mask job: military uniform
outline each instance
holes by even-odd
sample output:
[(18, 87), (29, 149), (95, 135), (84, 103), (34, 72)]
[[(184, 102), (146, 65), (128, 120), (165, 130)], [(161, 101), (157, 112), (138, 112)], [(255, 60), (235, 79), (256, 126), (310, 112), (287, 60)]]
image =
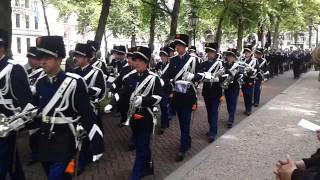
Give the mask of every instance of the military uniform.
[[(244, 62), (246, 66), (243, 78), (244, 84), (242, 85), (242, 89), (245, 106), (245, 112), (243, 112), (247, 115), (250, 115), (252, 110), (252, 101), (253, 97), (254, 83), (257, 73), (259, 66), (257, 60), (251, 56), (251, 57), (247, 59), (243, 59)], [(252, 52), (252, 48), (251, 46), (249, 47), (245, 47), (244, 51)]]
[[(32, 94), (29, 87), (28, 78), (26, 73), (22, 66), (15, 64), (14, 62), (4, 55), (0, 59), (0, 109), (0, 113), (8, 117), (13, 115), (25, 108), (28, 103), (33, 103)], [(16, 150), (16, 132), (12, 132), (7, 136), (0, 139), (0, 179), (3, 180), (7, 178), (5, 177), (9, 174), (11, 179), (15, 179), (24, 180), (25, 178), (21, 165), (19, 156)], [(8, 47), (8, 41), (9, 37), (8, 32), (0, 29), (0, 47), (7, 49)]]
[[(224, 61), (223, 66), (225, 70), (225, 73), (229, 75), (230, 76), (232, 80), (224, 90), (224, 93), (226, 101), (228, 113), (229, 115), (228, 120), (227, 127), (230, 128), (232, 127), (235, 120), (235, 115), (239, 93), (240, 85), (238, 79), (240, 78), (239, 69), (239, 64), (236, 62), (225, 62)], [(236, 58), (237, 58), (236, 53), (237, 50), (235, 49), (228, 49), (227, 53), (226, 51), (227, 56), (230, 55), (235, 57)]]
[[(86, 66), (82, 67), (78, 67), (73, 70), (74, 73), (80, 75), (85, 81), (88, 88), (88, 92), (90, 99), (91, 106), (93, 107), (96, 115), (96, 121), (98, 125), (102, 132), (104, 132), (104, 129), (102, 121), (101, 114), (99, 106), (99, 102), (105, 97), (106, 87), (105, 78), (104, 80), (103, 72), (98, 68), (89, 64), (89, 60), (91, 57), (91, 49), (89, 45), (88, 44), (84, 44), (78, 43), (74, 51), (74, 55), (76, 58), (76, 62), (77, 60), (77, 56), (84, 57), (88, 58), (88, 63)], [(89, 140), (87, 137), (84, 141), (80, 155), (79, 160), (79, 172), (81, 173), (84, 169), (86, 165), (92, 161), (92, 156), (90, 151), (89, 150)]]
[[(102, 70), (90, 64), (86, 65), (88, 66), (82, 67), (78, 67), (73, 70), (73, 72), (81, 76), (85, 81), (87, 85), (88, 89), (89, 97), (90, 95), (91, 104), (94, 108), (97, 115), (97, 122), (101, 130), (103, 131), (103, 124), (101, 118), (100, 112), (99, 103), (105, 97), (106, 93), (106, 83), (103, 74)], [(84, 55), (89, 58), (91, 57), (90, 52), (90, 46), (89, 48), (87, 44), (77, 44), (77, 45), (73, 54), (82, 56)]]
[[(205, 61), (201, 64), (201, 72), (204, 73), (202, 94), (206, 107), (209, 126), (209, 133), (208, 131), (209, 142), (213, 142), (215, 139), (217, 135), (218, 129), (218, 111), (220, 104), (220, 99), (222, 95), (222, 89), (220, 85), (218, 72), (222, 69), (222, 60), (218, 59), (218, 55), (216, 55), (217, 57), (213, 59), (209, 59)], [(207, 53), (211, 51), (217, 53), (218, 45), (217, 43), (207, 43), (205, 46), (205, 50)]]
[[(118, 95), (119, 90), (123, 87), (123, 83), (126, 78), (131, 74), (135, 73), (134, 67), (130, 65), (128, 65), (130, 64), (126, 61), (123, 62), (127, 62), (122, 68), (119, 74), (113, 82), (112, 84), (111, 91), (114, 95), (114, 97), (117, 97)], [(127, 113), (129, 105), (125, 102), (123, 102), (123, 99), (117, 100), (117, 98), (115, 98), (117, 104), (116, 104), (121, 116), (119, 127), (123, 127), (123, 123), (126, 121), (127, 117)], [(134, 50), (135, 52), (135, 47), (133, 47), (129, 49), (127, 55), (128, 58), (132, 58), (133, 54)], [(119, 47), (115, 47), (116, 50)]]
[[(169, 128), (169, 122), (171, 118), (169, 111), (170, 95), (172, 92), (172, 87), (171, 83), (166, 83), (168, 84), (164, 84), (163, 90), (161, 96), (162, 98), (160, 103), (161, 115), (161, 129), (158, 134), (162, 134), (166, 128)], [(160, 49), (160, 54), (158, 55), (168, 57), (167, 62), (163, 62), (163, 61), (157, 63), (155, 67), (155, 71), (161, 78), (165, 78), (161, 76), (168, 70), (169, 66), (169, 61), (170, 53), (171, 49), (168, 47), (164, 47)]]
[[(28, 75), (30, 86), (31, 91), (34, 96), (36, 92), (35, 87), (37, 83), (40, 78), (45, 75), (45, 73), (41, 67), (33, 68), (29, 65), (29, 66), (26, 70)], [(30, 129), (29, 132), (30, 137), (29, 138), (29, 144), (31, 151), (31, 158), (29, 162), (29, 163), (33, 163), (34, 156), (36, 153), (38, 149), (38, 138), (39, 134), (38, 131), (39, 129), (37, 128), (35, 129)], [(37, 51), (36, 47), (30, 47), (27, 53), (27, 57), (29, 58), (33, 58), (35, 60), (40, 61), (37, 57)], [(35, 104), (37, 99), (35, 96), (34, 99)]]
[[(267, 64), (266, 59), (262, 58), (257, 58), (257, 60), (259, 67), (257, 76), (255, 80), (254, 93), (254, 103), (253, 103), (255, 107), (258, 107), (260, 102), (260, 98), (262, 87), (262, 81), (264, 81), (265, 74), (268, 72)], [(263, 53), (263, 49), (256, 49), (256, 53), (264, 54)]]
[[(113, 59), (111, 63), (112, 66), (114, 70), (113, 71), (114, 74), (117, 75), (127, 63), (128, 62), (124, 59)], [(117, 53), (125, 55), (126, 54), (126, 50), (125, 46), (119, 45), (121, 46), (115, 46), (113, 50), (114, 53)]]
[[(75, 155), (77, 142), (76, 139), (77, 131), (80, 123), (87, 135), (90, 141), (90, 149), (93, 154), (93, 161), (97, 160), (102, 154), (104, 150), (103, 143), (103, 135), (101, 130), (96, 124), (96, 118), (89, 100), (88, 90), (85, 81), (78, 75), (71, 73), (66, 73), (60, 70), (58, 73), (53, 76), (46, 75), (39, 80), (36, 86), (37, 97), (39, 98), (39, 103), (38, 105), (41, 109), (41, 119), (38, 120), (40, 124), (39, 127), (39, 149), (35, 159), (41, 161), (49, 180), (64, 179), (71, 178), (65, 174), (65, 169), (71, 158)], [(37, 45), (39, 57), (40, 59), (48, 57), (59, 58), (65, 58), (65, 51), (62, 37), (58, 36), (45, 36), (37, 38)]]
[[(199, 63), (196, 57), (190, 56), (187, 52), (184, 54), (178, 55), (171, 58), (169, 66), (167, 71), (163, 75), (163, 79), (166, 81), (165, 84), (169, 84), (169, 80), (174, 82), (175, 86), (173, 94), (173, 103), (177, 112), (179, 120), (181, 135), (179, 152), (177, 156), (177, 161), (181, 161), (184, 157), (184, 154), (191, 146), (190, 126), (191, 120), (192, 106), (196, 103), (197, 99), (196, 93), (196, 89), (193, 83), (202, 79), (196, 76), (199, 69)], [(174, 41), (176, 45), (181, 45), (187, 47), (189, 38), (187, 35), (181, 34), (177, 34)]]
[[(136, 72), (130, 75), (124, 80), (123, 84), (123, 88), (119, 91), (120, 99), (125, 99), (130, 106), (128, 114), (129, 116), (127, 121), (130, 125), (133, 131), (133, 138), (135, 142), (136, 150), (136, 157), (131, 177), (132, 180), (137, 180), (146, 175), (153, 174), (153, 163), (151, 157), (150, 141), (153, 130), (156, 123), (156, 120), (152, 111), (153, 106), (157, 105), (161, 100), (161, 84), (159, 78), (155, 74), (150, 72), (147, 69), (143, 72)], [(134, 53), (133, 58), (145, 61), (145, 63), (150, 63), (151, 53), (150, 49), (146, 47), (138, 46), (136, 51)]]
[(197, 57), (198, 62), (201, 63), (203, 62), (203, 59), (198, 56), (197, 50), (195, 46), (190, 46), (192, 47), (188, 48), (188, 51), (190, 55)]
[(100, 44), (98, 42), (89, 40), (88, 39), (87, 44), (89, 44), (90, 45), (92, 49), (92, 53), (93, 55), (90, 61), (90, 63), (91, 65), (96, 67), (100, 69), (101, 69), (105, 76), (105, 78), (107, 78), (108, 72), (107, 67), (105, 62), (100, 59), (99, 60), (96, 56), (97, 51), (98, 52), (100, 48)]

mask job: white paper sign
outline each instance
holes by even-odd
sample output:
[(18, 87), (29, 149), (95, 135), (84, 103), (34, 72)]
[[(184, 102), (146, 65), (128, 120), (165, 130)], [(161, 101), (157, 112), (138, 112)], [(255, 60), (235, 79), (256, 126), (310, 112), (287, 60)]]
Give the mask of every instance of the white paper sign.
[(320, 130), (320, 126), (309, 121), (304, 119), (300, 119), (302, 120), (297, 124), (300, 126), (309, 130), (314, 131)]

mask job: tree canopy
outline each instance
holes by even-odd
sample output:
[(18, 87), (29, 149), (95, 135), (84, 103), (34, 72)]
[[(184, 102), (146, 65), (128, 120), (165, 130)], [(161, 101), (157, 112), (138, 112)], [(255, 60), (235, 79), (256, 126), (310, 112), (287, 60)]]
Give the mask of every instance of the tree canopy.
[[(154, 38), (162, 42), (169, 39), (172, 32), (187, 33), (192, 33), (191, 28), (188, 22), (192, 12), (195, 12), (199, 19), (197, 26), (196, 37), (198, 40), (203, 37), (208, 41), (227, 41), (231, 39), (238, 39), (238, 46), (242, 46), (242, 38), (251, 33), (257, 33), (261, 35), (269, 34), (275, 42), (278, 40), (280, 32), (288, 32), (297, 33), (306, 31), (310, 23), (316, 24), (320, 23), (320, 12), (316, 9), (320, 6), (320, 1), (316, 0), (263, 0), (259, 1), (247, 0), (139, 0), (135, 1), (127, 0), (112, 0), (109, 8), (110, 12), (106, 19), (106, 29), (112, 32), (114, 36), (119, 36), (132, 37), (133, 35), (137, 38), (148, 40)], [(79, 28), (79, 32), (82, 33), (88, 29), (94, 31), (98, 29), (98, 22), (102, 4), (102, 0), (49, 0), (53, 5), (59, 9), (61, 18), (66, 18), (72, 13), (78, 14)], [(149, 28), (153, 23), (153, 28)], [(179, 12), (176, 13), (177, 7)]]

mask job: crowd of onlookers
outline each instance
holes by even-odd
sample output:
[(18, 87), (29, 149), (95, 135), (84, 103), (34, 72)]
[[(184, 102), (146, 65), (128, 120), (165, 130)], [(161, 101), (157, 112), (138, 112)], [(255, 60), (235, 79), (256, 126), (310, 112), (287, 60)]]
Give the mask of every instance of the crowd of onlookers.
[[(288, 155), (288, 157), (284, 160), (279, 160), (276, 165), (274, 169), (274, 174), (276, 175), (276, 179), (279, 180), (319, 180), (320, 178), (320, 149), (318, 149), (315, 153), (310, 156), (312, 157), (301, 159), (303, 160), (295, 161)], [(297, 57), (300, 59), (302, 67), (301, 66), (302, 73), (306, 69), (311, 66), (312, 62), (314, 66), (316, 71), (320, 71), (320, 48), (318, 47), (314, 49), (312, 53), (307, 54), (307, 56), (302, 56), (303, 54), (304, 53), (297, 54), (293, 54), (296, 60)], [(320, 142), (320, 131), (317, 131), (317, 137)], [(319, 75), (319, 79), (318, 79), (320, 82), (320, 73)]]

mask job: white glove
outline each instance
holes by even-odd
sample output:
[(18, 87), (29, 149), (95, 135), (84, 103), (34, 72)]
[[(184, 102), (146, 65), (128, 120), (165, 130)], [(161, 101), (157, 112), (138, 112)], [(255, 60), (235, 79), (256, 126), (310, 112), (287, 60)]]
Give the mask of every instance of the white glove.
[(104, 154), (100, 154), (96, 155), (93, 155), (93, 157), (92, 161), (94, 162), (100, 159), (103, 155)]
[(111, 98), (112, 96), (112, 92), (108, 92), (107, 94), (107, 98)]
[(119, 101), (120, 97), (118, 93), (116, 93), (115, 92), (114, 97), (117, 103)]
[(211, 73), (207, 72), (204, 72), (204, 78), (209, 80), (213, 78), (212, 77)]
[(140, 107), (142, 103), (142, 96), (137, 96), (134, 102), (134, 107)]
[(104, 111), (104, 112), (108, 114), (109, 113), (110, 113), (113, 107), (111, 104), (109, 104), (105, 106)]
[(188, 81), (192, 81), (192, 79), (193, 79), (195, 75), (189, 72), (187, 72), (185, 76), (185, 80)]
[(30, 89), (32, 93), (32, 95), (36, 95), (36, 87), (34, 86), (30, 86)]

